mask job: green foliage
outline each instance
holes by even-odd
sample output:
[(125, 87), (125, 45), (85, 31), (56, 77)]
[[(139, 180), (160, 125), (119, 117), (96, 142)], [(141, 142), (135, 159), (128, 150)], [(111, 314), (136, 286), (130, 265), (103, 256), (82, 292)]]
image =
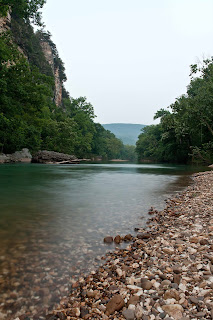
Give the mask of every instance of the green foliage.
[(29, 20), (25, 21), (17, 16), (16, 14), (12, 14), (11, 27), (11, 33), (13, 38), (13, 42), (14, 42), (22, 49), (24, 53), (27, 57), (29, 62), (40, 70), (40, 72), (53, 77), (53, 73), (51, 67), (47, 61), (46, 60), (40, 45), (40, 40), (38, 36), (35, 36), (33, 28), (30, 24)]
[[(200, 68), (196, 65), (191, 65), (191, 75), (200, 75), (196, 77), (192, 77), (191, 81), (187, 89), (187, 94), (180, 97), (170, 106), (172, 112), (162, 109), (155, 114), (155, 119), (160, 118), (160, 125), (154, 126), (149, 126), (139, 137), (136, 148), (139, 159), (147, 158), (156, 161), (165, 161), (185, 163), (192, 161), (207, 164), (212, 163), (213, 159), (213, 71), (213, 63), (209, 60), (205, 60)], [(156, 132), (155, 130), (161, 129), (161, 132)]]
[(84, 96), (77, 99), (64, 98), (64, 110), (55, 106), (52, 100), (54, 83), (53, 78), (41, 73), (39, 69), (28, 62), (12, 43), (10, 34), (4, 34), (0, 39), (0, 144), (1, 152), (10, 153), (20, 149), (26, 147), (33, 151), (40, 149), (45, 149), (77, 155), (79, 157), (102, 156), (106, 159), (119, 156), (123, 144), (113, 134), (106, 130), (100, 125), (94, 123), (94, 109)]
[[(63, 61), (60, 59), (56, 46), (51, 39), (51, 35), (50, 32), (47, 32), (43, 30), (38, 30), (36, 33), (36, 37), (39, 42), (39, 43), (44, 42), (48, 43), (50, 45), (52, 52), (54, 61), (54, 65), (55, 69), (59, 68), (59, 73), (60, 81), (63, 82), (67, 80), (65, 72), (65, 69)], [(42, 73), (42, 70), (41, 71)]]
[[(60, 58), (54, 43), (52, 41), (48, 32), (40, 31), (35, 34), (29, 21), (30, 15), (25, 15), (26, 11), (26, 6), (35, 4), (32, 10), (34, 10), (45, 1), (22, 1), (18, 4), (9, 0), (7, 4), (13, 8), (11, 28), (11, 32), (2, 34), (0, 38), (0, 151), (6, 153), (11, 153), (24, 147), (29, 148), (32, 152), (42, 149), (51, 150), (70, 154), (74, 154), (80, 158), (100, 156), (106, 159), (118, 158), (129, 155), (131, 151), (124, 151), (123, 143), (118, 139), (111, 132), (104, 129), (100, 124), (94, 123), (95, 116), (93, 106), (87, 101), (86, 97), (80, 97), (76, 99), (70, 98), (66, 90), (63, 87), (63, 108), (56, 107), (53, 101), (54, 89), (54, 79), (51, 67), (45, 59), (40, 43), (43, 41), (48, 42), (53, 52), (54, 62), (54, 69), (58, 68), (61, 82), (65, 81), (66, 77), (63, 63)], [(17, 46), (23, 50), (24, 56), (20, 51)]]
[(27, 20), (30, 19), (36, 24), (41, 26), (42, 25), (41, 20), (41, 14), (39, 11), (43, 6), (46, 2), (46, 0), (0, 0), (0, 16), (5, 16), (7, 13), (9, 9), (19, 17)]
[(121, 153), (121, 159), (123, 159), (128, 160), (132, 162), (136, 162), (137, 160), (136, 147), (132, 145), (123, 145), (123, 147)]

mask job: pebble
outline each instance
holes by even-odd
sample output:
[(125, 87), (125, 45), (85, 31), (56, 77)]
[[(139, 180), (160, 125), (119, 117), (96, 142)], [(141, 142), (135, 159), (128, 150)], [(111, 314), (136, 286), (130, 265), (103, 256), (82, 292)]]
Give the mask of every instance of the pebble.
[[(78, 281), (67, 298), (66, 303), (62, 301), (58, 308), (65, 316), (67, 320), (80, 319), (76, 315), (76, 309), (80, 310), (80, 315), (85, 319), (112, 319), (117, 320), (134, 319), (143, 320), (176, 319), (186, 320), (209, 319), (213, 318), (213, 229), (210, 228), (213, 223), (213, 171), (193, 175), (194, 182), (183, 192), (168, 200), (165, 209), (152, 214), (147, 229), (137, 228), (137, 236), (132, 238), (127, 248), (116, 250), (107, 254), (104, 264), (88, 276), (84, 277), (82, 281)], [(57, 310), (52, 310), (51, 315), (57, 315)]]
[(122, 314), (123, 315), (125, 319), (130, 320), (134, 320), (135, 318), (135, 312), (133, 310), (127, 309), (123, 311)]

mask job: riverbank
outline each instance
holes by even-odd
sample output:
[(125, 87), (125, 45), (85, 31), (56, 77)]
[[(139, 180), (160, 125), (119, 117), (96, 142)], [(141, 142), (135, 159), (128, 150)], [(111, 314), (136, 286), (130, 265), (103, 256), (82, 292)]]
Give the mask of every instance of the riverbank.
[(174, 198), (167, 201), (166, 208), (151, 218), (148, 224), (148, 230), (139, 230), (137, 235), (126, 249), (120, 249), (106, 255), (106, 263), (86, 277), (73, 284), (70, 296), (62, 300), (60, 306), (46, 319), (129, 319), (141, 319), (145, 320), (164, 319), (212, 319), (213, 315), (213, 221), (212, 213), (213, 205), (213, 171), (193, 175), (193, 184)]

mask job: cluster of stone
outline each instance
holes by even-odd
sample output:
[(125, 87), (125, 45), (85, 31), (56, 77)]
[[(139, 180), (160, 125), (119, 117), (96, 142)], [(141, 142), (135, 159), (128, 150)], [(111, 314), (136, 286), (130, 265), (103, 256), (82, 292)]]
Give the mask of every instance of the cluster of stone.
[(213, 219), (212, 215), (213, 201), (213, 172), (209, 172), (201, 173), (194, 175), (194, 183), (182, 193), (167, 201), (167, 207), (162, 211), (157, 213), (149, 220), (147, 230), (140, 229), (137, 236), (132, 238), (132, 242), (124, 249), (117, 249), (113, 252), (107, 254), (105, 264), (73, 284), (70, 296), (63, 299), (57, 309), (45, 318), (50, 320), (99, 319), (112, 319), (116, 320), (123, 319), (131, 320), (138, 319), (146, 320), (197, 319), (213, 319)]
[(52, 164), (66, 164), (79, 163), (79, 159), (78, 159), (73, 155), (65, 154), (57, 152), (52, 151), (42, 150), (43, 151), (39, 151), (33, 155), (32, 161), (33, 163)]
[(0, 153), (0, 164), (7, 163), (14, 163), (19, 162), (26, 163), (30, 163), (32, 159), (32, 155), (31, 154), (27, 148), (24, 148), (20, 151), (16, 151), (15, 153), (11, 154), (6, 154)]

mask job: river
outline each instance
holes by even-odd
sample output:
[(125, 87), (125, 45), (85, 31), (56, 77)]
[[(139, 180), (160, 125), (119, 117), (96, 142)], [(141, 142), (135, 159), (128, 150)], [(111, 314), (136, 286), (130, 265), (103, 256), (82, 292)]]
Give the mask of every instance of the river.
[[(35, 319), (44, 319), (41, 315), (52, 309), (62, 296), (66, 296), (75, 277), (89, 272), (102, 262), (101, 258), (107, 251), (113, 249), (115, 245), (107, 245), (103, 243), (103, 238), (108, 235), (114, 236), (118, 234), (123, 236), (129, 233), (134, 234), (134, 228), (144, 226), (149, 217), (147, 213), (151, 205), (160, 211), (164, 206), (164, 200), (173, 194), (183, 189), (190, 182), (189, 175), (201, 169), (183, 166), (115, 163), (115, 164), (49, 165), (24, 164), (0, 165), (0, 300), (4, 303), (0, 304), (0, 312), (7, 313), (7, 319), (13, 319), (17, 316), (28, 313), (29, 320), (33, 314)], [(4, 315), (0, 313), (0, 318)]]

